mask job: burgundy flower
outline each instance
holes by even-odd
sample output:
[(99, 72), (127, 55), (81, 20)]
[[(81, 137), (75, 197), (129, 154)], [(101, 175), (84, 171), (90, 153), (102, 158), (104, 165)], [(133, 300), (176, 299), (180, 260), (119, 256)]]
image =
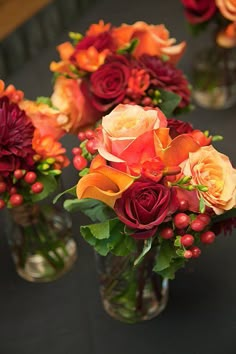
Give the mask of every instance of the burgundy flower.
[(182, 71), (178, 69), (170, 63), (164, 62), (156, 56), (152, 56), (145, 54), (140, 57), (139, 62), (142, 67), (146, 69), (150, 76), (150, 87), (157, 88), (172, 92), (180, 96), (181, 100), (178, 107), (183, 108), (189, 105), (191, 93), (190, 94), (189, 84), (182, 72)]
[(120, 199), (117, 199), (114, 207), (115, 211), (122, 222), (129, 227), (135, 230), (133, 237), (139, 239), (144, 239), (152, 237), (155, 233), (158, 227), (167, 217), (172, 205), (171, 198), (171, 193), (170, 189), (161, 184), (156, 183), (152, 181), (137, 181), (132, 184), (130, 188), (125, 191)]
[(108, 58), (105, 64), (104, 64), (96, 71), (91, 75), (90, 82), (91, 100), (93, 105), (98, 111), (103, 112), (108, 110), (117, 104), (122, 102), (125, 96), (128, 81), (130, 74), (129, 61), (123, 56), (115, 55)]
[(185, 9), (185, 15), (188, 21), (192, 24), (197, 24), (205, 22), (211, 19), (214, 15), (216, 11), (216, 5), (215, 0), (181, 0), (182, 3)]
[(85, 50), (92, 46), (96, 48), (99, 53), (105, 49), (110, 49), (111, 51), (115, 50), (115, 47), (113, 39), (110, 32), (107, 31), (99, 34), (96, 36), (87, 36), (82, 39), (76, 46), (75, 48), (75, 52), (79, 51), (80, 50)]
[(194, 130), (191, 124), (190, 123), (175, 119), (168, 119), (167, 122), (167, 126), (170, 130), (169, 132), (172, 139), (179, 135), (189, 133), (193, 131)]
[(14, 171), (14, 170), (19, 168), (26, 169), (34, 164), (33, 158), (32, 158), (35, 153), (32, 147), (32, 140), (33, 136), (34, 128), (32, 124), (26, 116), (24, 111), (19, 108), (17, 104), (13, 103), (10, 103), (8, 97), (2, 97), (0, 100), (0, 127), (1, 125), (0, 134), (0, 175), (4, 176), (8, 176), (10, 172)]

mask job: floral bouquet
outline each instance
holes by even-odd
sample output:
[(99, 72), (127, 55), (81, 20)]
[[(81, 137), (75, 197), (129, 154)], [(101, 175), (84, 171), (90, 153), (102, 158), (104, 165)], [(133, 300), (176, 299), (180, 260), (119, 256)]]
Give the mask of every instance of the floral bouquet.
[(185, 42), (175, 45), (175, 38), (170, 38), (168, 30), (162, 25), (149, 25), (144, 22), (137, 22), (132, 25), (123, 24), (117, 28), (101, 21), (97, 24), (93, 24), (89, 27), (84, 36), (78, 33), (70, 32), (70, 38), (74, 41), (61, 44), (57, 47), (61, 61), (51, 63), (50, 68), (55, 74), (54, 90), (51, 99), (52, 104), (69, 117), (72, 127), (71, 132), (76, 133), (90, 124), (92, 125), (104, 115), (108, 113), (119, 103), (130, 104), (138, 104), (142, 106), (159, 107), (169, 116), (191, 109), (189, 84), (182, 71), (176, 68), (176, 64), (182, 55), (186, 46)]
[[(83, 169), (77, 186), (68, 191), (78, 198), (65, 200), (64, 207), (70, 211), (81, 210), (95, 223), (87, 226), (81, 226), (81, 236), (102, 256), (101, 282), (105, 308), (112, 316), (130, 322), (153, 317), (163, 309), (166, 299), (166, 280), (156, 281), (153, 271), (163, 279), (173, 279), (177, 270), (181, 268), (192, 258), (198, 258), (201, 254), (203, 246), (212, 244), (221, 231), (230, 232), (236, 225), (236, 172), (227, 156), (217, 151), (211, 144), (221, 136), (213, 137), (179, 120), (167, 119), (159, 108), (120, 104), (109, 114), (103, 117), (101, 124), (88, 138), (93, 142), (94, 152), (88, 151), (84, 140), (80, 146), (81, 157), (91, 164)], [(108, 262), (105, 271), (103, 262)]]
[(235, 51), (236, 43), (236, 2), (233, 0), (201, 0), (197, 1), (185, 0), (181, 0), (184, 7), (185, 16), (189, 24), (193, 34), (198, 34), (205, 29), (208, 25), (212, 25), (214, 32), (214, 46), (209, 47), (196, 55), (196, 62), (194, 67), (193, 76), (194, 97), (199, 104), (206, 107), (215, 108), (224, 108), (230, 106), (235, 103), (236, 61)]
[[(65, 261), (68, 257), (68, 252), (65, 247), (68, 240), (68, 225), (63, 225), (63, 218), (59, 219), (59, 215), (56, 215), (55, 207), (45, 206), (41, 209), (38, 202), (48, 197), (51, 193), (56, 191), (59, 183), (58, 178), (62, 171), (69, 163), (65, 149), (58, 140), (66, 131), (66, 117), (59, 112), (45, 104), (25, 100), (23, 92), (10, 85), (5, 88), (4, 82), (0, 80), (0, 122), (1, 126), (0, 139), (0, 209), (8, 208), (17, 226), (17, 233), (12, 232), (11, 241), (19, 272), (28, 279), (42, 276), (42, 270), (37, 274), (35, 262), (39, 262), (38, 269), (44, 264), (45, 278), (55, 275), (57, 269), (64, 270)], [(27, 276), (26, 266), (31, 269), (31, 276)], [(58, 225), (53, 225), (54, 219), (58, 217)], [(57, 237), (60, 232), (60, 238)], [(47, 227), (51, 223), (51, 227)]]

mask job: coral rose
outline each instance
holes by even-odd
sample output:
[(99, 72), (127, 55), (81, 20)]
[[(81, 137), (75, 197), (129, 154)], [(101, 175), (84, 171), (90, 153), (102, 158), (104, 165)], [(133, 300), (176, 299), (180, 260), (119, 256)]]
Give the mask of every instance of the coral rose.
[(52, 104), (59, 109), (61, 113), (69, 117), (69, 121), (68, 121), (65, 129), (71, 133), (77, 133), (79, 129), (84, 128), (87, 126), (92, 125), (100, 118), (100, 114), (90, 105), (87, 99), (82, 92), (80, 87), (81, 83), (81, 80), (70, 79), (60, 76), (56, 81), (54, 88), (54, 91), (51, 97)]
[(129, 157), (133, 162), (136, 161), (136, 157), (141, 161), (143, 156), (145, 160), (155, 156), (153, 137), (149, 140), (152, 135), (152, 131), (161, 127), (166, 127), (167, 123), (165, 115), (158, 109), (145, 108), (135, 105), (126, 105), (120, 104), (108, 115), (104, 116), (102, 122), (102, 135), (100, 136), (100, 140), (98, 144), (98, 151), (106, 160), (114, 162), (121, 163), (117, 168), (122, 169), (130, 174), (132, 172), (126, 169), (129, 164), (126, 158), (126, 150), (136, 139), (144, 134), (150, 132), (150, 137), (149, 135), (141, 141), (138, 150), (136, 150), (136, 155), (129, 155)]
[(232, 21), (236, 21), (236, 0), (216, 0), (216, 5), (219, 9), (219, 10), (223, 16), (227, 19)]
[(173, 45), (176, 41), (175, 39), (169, 37), (169, 32), (164, 25), (148, 25), (146, 22), (139, 21), (131, 25), (124, 24), (119, 27), (113, 29), (113, 37), (116, 42), (118, 47), (122, 48), (126, 46), (134, 39), (138, 39), (138, 44), (135, 49), (133, 53), (134, 57), (138, 57), (145, 53), (151, 55), (155, 55), (159, 56), (166, 55), (169, 57), (170, 62), (175, 63), (179, 60), (182, 55), (187, 43), (183, 42), (177, 45)]
[(228, 157), (214, 149), (213, 146), (204, 146), (197, 151), (189, 154), (189, 159), (187, 160), (183, 169), (183, 173), (188, 176), (192, 176), (191, 183), (195, 185), (198, 184), (206, 186), (209, 190), (206, 192), (202, 192), (201, 195), (207, 206), (211, 207), (216, 214), (221, 214), (225, 211), (234, 208), (236, 205), (236, 171), (232, 166)]
[(188, 21), (193, 25), (202, 23), (207, 21), (211, 19), (215, 13), (216, 11), (216, 7), (215, 0), (181, 0), (181, 1), (185, 8), (185, 15)]

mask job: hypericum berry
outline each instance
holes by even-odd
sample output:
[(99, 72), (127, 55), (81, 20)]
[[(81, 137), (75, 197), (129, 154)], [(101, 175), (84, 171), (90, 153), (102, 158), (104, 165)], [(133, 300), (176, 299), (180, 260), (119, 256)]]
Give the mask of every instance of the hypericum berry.
[(86, 138), (85, 132), (79, 132), (78, 134), (78, 138), (81, 142), (87, 139)]
[(43, 191), (44, 187), (44, 185), (40, 182), (34, 182), (36, 183), (32, 184), (31, 189), (32, 192), (36, 194), (41, 193)]
[(2, 199), (0, 199), (0, 209), (3, 209), (5, 206), (5, 201)]
[(9, 191), (9, 194), (12, 195), (17, 194), (17, 188), (15, 187), (11, 187)]
[(95, 149), (94, 146), (95, 141), (93, 140), (88, 140), (86, 143), (86, 147), (87, 151), (91, 154), (95, 154), (97, 151), (96, 147)]
[(191, 247), (190, 251), (192, 252), (192, 256), (193, 258), (197, 258), (201, 255), (201, 251), (199, 247), (195, 246), (194, 246), (192, 247)]
[(188, 226), (190, 222), (190, 218), (187, 214), (183, 213), (179, 213), (175, 215), (173, 219), (175, 226), (180, 229), (184, 228)]
[(74, 167), (78, 170), (80, 170), (84, 169), (87, 165), (87, 160), (81, 155), (77, 155), (76, 156), (75, 155), (73, 159), (73, 163)]
[(11, 205), (15, 207), (16, 206), (20, 206), (23, 202), (23, 196), (20, 194), (12, 194), (9, 200)]
[(169, 239), (173, 237), (174, 235), (173, 229), (169, 227), (165, 227), (167, 228), (163, 228), (160, 232), (160, 236), (164, 239)]
[(202, 234), (201, 234), (200, 238), (202, 243), (206, 244), (210, 244), (214, 242), (216, 237), (215, 233), (211, 231), (207, 231), (205, 232)]
[(32, 171), (28, 172), (27, 172), (24, 177), (24, 181), (29, 184), (32, 184), (36, 181), (37, 177), (36, 173)]
[(152, 99), (149, 97), (147, 96), (143, 98), (142, 103), (144, 106), (147, 106), (151, 104), (152, 103)]
[(179, 205), (178, 210), (180, 211), (184, 211), (188, 210), (189, 204), (187, 200), (183, 199), (179, 200)]
[(190, 234), (186, 234), (182, 236), (180, 240), (182, 245), (186, 247), (192, 246), (194, 242), (194, 237)]
[(197, 232), (198, 232), (202, 231), (205, 227), (206, 226), (204, 222), (201, 219), (197, 218), (192, 221), (190, 227), (191, 225), (191, 229)]
[(197, 219), (199, 219), (203, 222), (205, 222), (203, 223), (207, 226), (211, 221), (211, 219), (209, 215), (205, 214), (199, 214), (197, 217)]
[(95, 136), (94, 131), (93, 130), (89, 130), (89, 129), (85, 131), (85, 135), (86, 139), (88, 139), (89, 140), (94, 138)]
[(24, 171), (20, 170), (22, 169), (18, 169), (14, 171), (14, 177), (17, 179), (21, 179), (24, 175)]
[(79, 147), (75, 147), (72, 149), (72, 153), (75, 157), (75, 155), (81, 155), (82, 151), (83, 150)]
[(185, 250), (184, 255), (183, 253), (184, 258), (188, 258), (186, 259), (192, 258), (192, 256), (193, 256), (191, 251), (189, 250)]
[(4, 193), (5, 192), (7, 188), (7, 184), (4, 182), (0, 182), (0, 193)]

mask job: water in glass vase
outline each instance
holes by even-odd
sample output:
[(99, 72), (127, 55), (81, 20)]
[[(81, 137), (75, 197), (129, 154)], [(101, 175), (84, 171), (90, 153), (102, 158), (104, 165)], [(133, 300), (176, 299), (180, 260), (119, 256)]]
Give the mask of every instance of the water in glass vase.
[(134, 255), (120, 257), (110, 254), (104, 257), (96, 254), (100, 286), (100, 292), (104, 308), (109, 315), (114, 318), (123, 322), (134, 323), (152, 319), (165, 309), (168, 298), (168, 281), (152, 271), (155, 254), (150, 251), (145, 257), (142, 263), (134, 268)]
[(72, 237), (70, 216), (62, 210), (52, 205), (26, 205), (11, 209), (11, 215), (14, 222), (11, 224), (11, 228), (8, 232), (10, 245), (17, 272), (20, 276), (29, 281), (36, 282), (46, 282), (54, 280), (61, 276), (72, 267), (77, 257), (77, 251), (75, 242)]

